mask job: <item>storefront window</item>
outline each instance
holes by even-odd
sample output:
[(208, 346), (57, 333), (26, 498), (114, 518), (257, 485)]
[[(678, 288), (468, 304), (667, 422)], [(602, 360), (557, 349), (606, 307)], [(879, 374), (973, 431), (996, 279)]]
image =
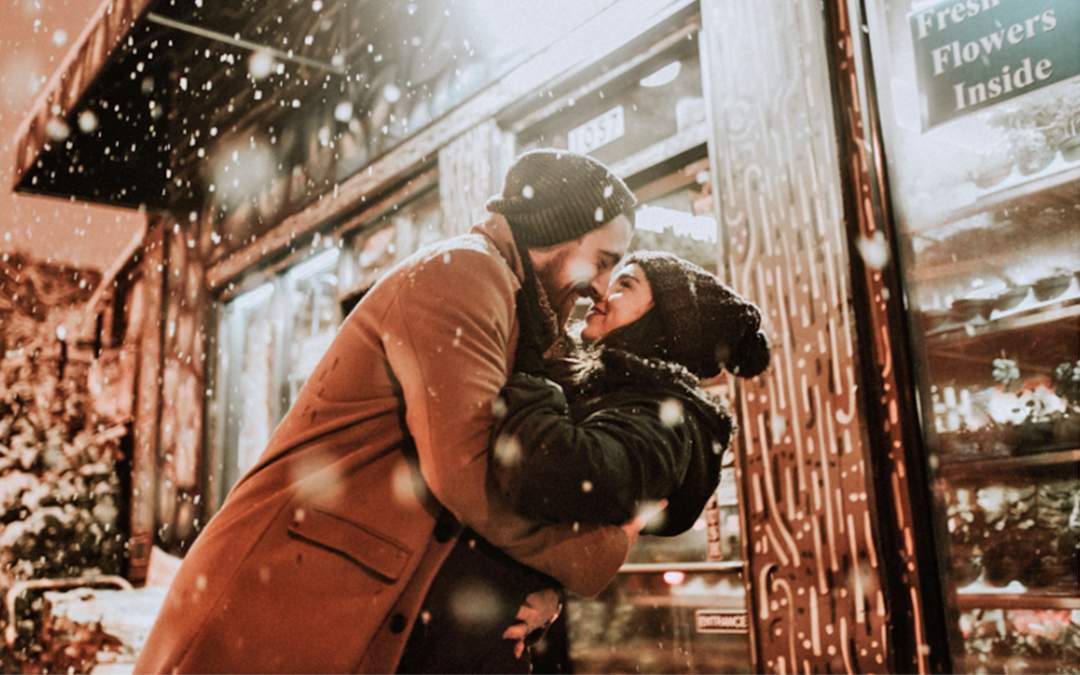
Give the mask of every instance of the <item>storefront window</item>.
[(274, 287), (272, 283), (265, 283), (233, 299), (224, 307), (219, 340), (221, 355), (218, 365), (218, 385), (215, 392), (219, 405), (224, 405), (224, 415), (219, 417), (227, 421), (220, 444), (229, 449), (222, 458), (222, 479), (230, 486), (254, 463), (266, 444), (274, 423), (273, 406), (274, 396), (272, 378), (273, 351), (277, 343), (270, 310)]
[(567, 621), (570, 639), (570, 655), (577, 672), (633, 673), (638, 672), (671, 673), (739, 673), (747, 671), (748, 644), (743, 583), (737, 574), (702, 573), (690, 574), (676, 570), (663, 572), (624, 574), (597, 597), (576, 600), (568, 605)]
[(566, 109), (526, 131), (520, 140), (524, 150), (542, 146), (562, 148), (589, 154), (607, 163), (616, 164), (661, 143), (684, 136), (704, 139), (706, 120), (696, 33), (692, 33), (678, 45), (609, 84), (601, 85), (586, 95), (566, 103)]
[[(713, 272), (717, 272), (718, 244), (718, 226), (714, 215), (710, 188), (708, 159), (703, 158), (686, 163), (676, 163), (654, 179), (637, 186), (635, 192), (639, 200), (636, 215), (636, 228), (631, 250), (656, 250), (672, 252), (696, 263)], [(738, 514), (735, 493), (733, 456), (729, 451), (723, 458), (726, 468), (718, 497), (709, 504), (691, 529), (682, 535), (669, 538), (645, 538), (631, 551), (628, 563), (694, 563), (707, 561), (735, 561), (740, 559)], [(718, 379), (713, 393), (724, 397), (727, 392)], [(705, 149), (703, 145), (698, 151), (704, 155)]]
[(709, 161), (703, 158), (678, 167), (663, 176), (636, 189), (639, 203), (636, 213), (636, 226), (633, 244), (634, 249), (668, 251), (692, 261), (714, 273), (718, 273), (718, 225), (714, 214), (709, 175)]
[(214, 396), (218, 422), (213, 443), (218, 460), (221, 497), (257, 462), (274, 429), (298, 397), (300, 390), (334, 339), (345, 315), (364, 292), (390, 267), (414, 251), (443, 237), (442, 220), (437, 189), (429, 189), (407, 202), (394, 207), (343, 241), (316, 238), (312, 252), (274, 272), (254, 272), (264, 282), (224, 303), (219, 338), (218, 383)]
[(273, 430), (289, 408), (309, 375), (333, 340), (340, 322), (340, 308), (337, 302), (337, 279), (335, 271), (339, 250), (331, 246), (309, 256), (282, 272), (268, 277), (265, 282), (225, 303), (219, 332), (218, 383), (214, 395), (220, 423), (214, 444), (219, 458), (220, 480), (218, 484), (222, 497), (242, 475), (254, 465), (264, 450)]
[(1075, 664), (1080, 663), (1080, 626), (1071, 618), (1074, 612), (1067, 609), (1019, 610), (995, 609), (975, 609), (961, 613), (960, 624), (964, 641), (966, 668), (981, 672), (999, 672), (1003, 659), (1008, 665), (1011, 660), (1014, 670), (1006, 664), (1006, 672), (1038, 672), (1042, 673), (1067, 672), (1062, 666), (1075, 668)]
[(1066, 0), (1044, 0), (1034, 3), (987, 0), (966, 3), (877, 0), (871, 4), (869, 28), (903, 276), (912, 325), (922, 417), (936, 503), (937, 537), (957, 644), (952, 645), (955, 669), (968, 671), (1029, 669), (1044, 672), (1075, 663), (1080, 601), (1080, 272), (1076, 225), (1080, 211), (1080, 67), (1080, 4)]
[(335, 272), (340, 250), (336, 247), (328, 249), (293, 268), (284, 275), (280, 291), (286, 295), (290, 327), (285, 385), (281, 409), (283, 415), (296, 399), (300, 389), (333, 341), (340, 323), (341, 313), (337, 298), (338, 279)]

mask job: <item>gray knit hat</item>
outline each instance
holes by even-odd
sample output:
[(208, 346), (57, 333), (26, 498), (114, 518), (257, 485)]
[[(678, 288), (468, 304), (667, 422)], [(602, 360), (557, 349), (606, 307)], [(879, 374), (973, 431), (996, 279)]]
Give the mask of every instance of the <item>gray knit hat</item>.
[(540, 149), (527, 152), (518, 157), (507, 173), (501, 196), (491, 198), (486, 205), (488, 211), (504, 215), (517, 230), (524, 244), (533, 247), (545, 247), (576, 239), (601, 226), (621, 214), (625, 214), (633, 222), (636, 199), (625, 183), (600, 161), (586, 155), (558, 149)]
[(722, 368), (742, 377), (752, 377), (767, 369), (771, 351), (767, 336), (760, 330), (762, 317), (759, 308), (722, 283), (718, 277), (697, 265), (670, 253), (647, 251), (637, 251), (624, 258), (623, 265), (634, 263), (640, 266), (650, 284), (654, 307), (660, 318), (658, 324), (665, 335), (666, 357), (685, 366), (700, 377), (708, 378), (718, 374)]

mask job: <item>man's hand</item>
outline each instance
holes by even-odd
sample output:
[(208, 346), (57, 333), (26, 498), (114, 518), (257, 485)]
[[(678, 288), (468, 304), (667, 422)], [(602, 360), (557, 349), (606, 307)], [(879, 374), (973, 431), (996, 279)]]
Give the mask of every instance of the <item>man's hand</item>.
[(629, 541), (629, 547), (633, 547), (636, 543), (641, 531), (651, 520), (662, 512), (668, 506), (668, 500), (664, 499), (652, 504), (643, 506), (635, 517), (621, 526)]
[(562, 608), (561, 595), (554, 589), (546, 589), (530, 593), (516, 615), (519, 622), (512, 625), (504, 631), (502, 638), (515, 641), (514, 650), (515, 658), (520, 659), (524, 652), (526, 645), (526, 637), (538, 630), (546, 630), (558, 617)]

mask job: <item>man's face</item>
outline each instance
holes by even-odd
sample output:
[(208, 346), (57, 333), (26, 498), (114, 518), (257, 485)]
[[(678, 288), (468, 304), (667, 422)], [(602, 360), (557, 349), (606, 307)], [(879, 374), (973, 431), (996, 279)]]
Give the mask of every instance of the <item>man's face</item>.
[(633, 237), (633, 228), (626, 215), (620, 215), (598, 228), (577, 239), (547, 248), (530, 250), (530, 255), (539, 280), (557, 314), (561, 326), (565, 323), (579, 297), (601, 298), (607, 287), (611, 271), (627, 251)]

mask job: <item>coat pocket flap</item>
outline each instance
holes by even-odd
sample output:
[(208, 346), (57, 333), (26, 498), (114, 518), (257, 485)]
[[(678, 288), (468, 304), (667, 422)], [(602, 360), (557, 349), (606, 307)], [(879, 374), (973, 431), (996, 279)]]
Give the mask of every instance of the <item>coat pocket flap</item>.
[(351, 560), (390, 581), (395, 581), (400, 577), (412, 553), (400, 544), (359, 524), (320, 510), (308, 509), (301, 518), (294, 519), (288, 528), (289, 532), (301, 538), (330, 549), (345, 556)]

